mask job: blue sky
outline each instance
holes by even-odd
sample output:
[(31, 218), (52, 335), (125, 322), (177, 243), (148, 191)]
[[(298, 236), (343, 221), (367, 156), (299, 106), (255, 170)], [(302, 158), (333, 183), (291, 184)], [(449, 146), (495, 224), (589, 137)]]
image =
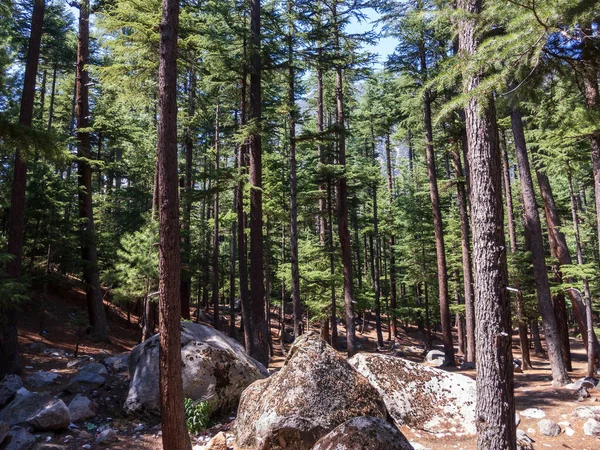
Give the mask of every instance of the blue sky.
[[(393, 53), (396, 45), (396, 39), (385, 37), (379, 40), (375, 45), (367, 46), (364, 49), (380, 56), (377, 61), (374, 66), (381, 67), (389, 55)], [(373, 23), (381, 16), (374, 10), (370, 8), (364, 11), (367, 17), (367, 20), (359, 23), (355, 20), (348, 26), (347, 31), (351, 33), (359, 33), (373, 30), (377, 32), (381, 31), (381, 27)]]

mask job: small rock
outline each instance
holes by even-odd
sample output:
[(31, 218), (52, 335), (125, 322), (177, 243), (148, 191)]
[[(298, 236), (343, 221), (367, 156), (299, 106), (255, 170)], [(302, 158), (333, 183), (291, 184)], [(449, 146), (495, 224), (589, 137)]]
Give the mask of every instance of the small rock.
[(82, 444), (82, 448), (87, 449), (91, 449), (91, 445), (89, 444), (84, 444), (83, 446)]
[(109, 357), (104, 360), (103, 362), (106, 367), (109, 371), (113, 373), (117, 373), (124, 372), (128, 370), (128, 362), (129, 354), (128, 353), (120, 355)]
[(600, 420), (600, 406), (583, 406), (575, 409), (572, 413), (572, 415), (579, 419), (583, 420), (592, 418), (595, 419)]
[(83, 430), (78, 433), (78, 438), (81, 439), (85, 440), (92, 439), (93, 437), (91, 434), (84, 430)]
[(205, 450), (228, 450), (227, 440), (225, 434), (222, 432), (220, 432), (214, 436), (208, 443), (205, 448)]
[(71, 421), (75, 422), (88, 419), (96, 415), (92, 401), (88, 398), (79, 394), (70, 402), (68, 407), (70, 412)]
[(537, 419), (541, 419), (545, 417), (546, 413), (540, 409), (536, 408), (529, 408), (520, 412), (520, 415), (527, 418)]
[(33, 388), (42, 388), (50, 386), (56, 382), (60, 378), (59, 374), (51, 372), (36, 372), (25, 379), (26, 384)]
[(138, 424), (138, 426), (134, 428), (133, 432), (139, 432), (143, 430), (145, 429), (143, 428), (145, 428), (143, 424)]
[(58, 400), (49, 403), (32, 417), (27, 422), (37, 430), (45, 431), (48, 430), (59, 430), (68, 428), (70, 423), (70, 417), (69, 410), (62, 400)]
[(411, 441), (410, 442), (414, 450), (430, 450), (429, 448), (422, 445), (418, 443)]
[(600, 422), (594, 419), (588, 419), (584, 425), (583, 429), (585, 435), (590, 436), (596, 437), (600, 437)]
[(114, 430), (110, 428), (108, 428), (100, 433), (96, 439), (96, 444), (101, 445), (108, 445), (117, 441), (119, 439), (118, 438)]
[(30, 450), (35, 442), (35, 437), (25, 429), (18, 429), (9, 433), (3, 448), (5, 450)]
[(71, 393), (84, 393), (100, 387), (104, 385), (106, 380), (105, 377), (108, 373), (106, 369), (102, 364), (96, 363), (92, 363), (82, 367), (79, 371), (71, 380), (66, 387), (65, 390)]
[(18, 375), (6, 375), (0, 384), (0, 408), (6, 405), (11, 402), (14, 398), (18, 390), (23, 387), (23, 383), (21, 379)]
[(572, 437), (575, 433), (575, 431), (571, 428), (567, 426), (564, 430), (565, 430), (565, 434), (570, 437)]
[(561, 429), (559, 425), (555, 422), (549, 419), (543, 419), (538, 422), (538, 428), (541, 433), (546, 436), (552, 437), (556, 437), (561, 433)]
[(464, 362), (459, 366), (460, 370), (471, 370), (476, 369), (476, 363), (472, 362)]
[(444, 352), (443, 352), (439, 350), (432, 350), (427, 353), (427, 354), (425, 358), (425, 363), (430, 364), (439, 365), (443, 363), (445, 357)]

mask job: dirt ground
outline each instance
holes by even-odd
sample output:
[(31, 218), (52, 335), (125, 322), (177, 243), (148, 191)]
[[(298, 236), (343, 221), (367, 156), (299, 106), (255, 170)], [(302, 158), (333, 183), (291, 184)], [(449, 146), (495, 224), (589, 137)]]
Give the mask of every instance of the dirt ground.
[[(78, 353), (101, 361), (107, 357), (127, 352), (138, 342), (140, 331), (136, 325), (138, 318), (135, 314), (130, 315), (132, 324), (128, 326), (126, 313), (112, 305), (106, 304), (111, 332), (111, 343), (101, 343), (93, 341), (81, 327), (81, 316), (86, 310), (83, 294), (74, 284), (70, 289), (51, 292), (44, 303), (43, 331), (40, 335), (41, 299), (36, 298), (21, 312), (19, 322), (19, 341), (22, 357), (23, 377), (41, 370), (58, 372), (66, 382), (77, 370), (66, 366), (72, 359), (79, 339)], [(593, 390), (589, 398), (579, 402), (574, 391), (552, 387), (549, 363), (545, 358), (532, 354), (533, 369), (515, 375), (515, 396), (517, 412), (533, 407), (542, 409), (548, 418), (560, 423), (563, 433), (554, 438), (542, 436), (537, 429), (537, 420), (521, 417), (519, 428), (534, 440), (533, 448), (600, 450), (600, 440), (585, 436), (583, 432), (584, 421), (573, 417), (571, 413), (577, 407), (588, 405), (599, 405), (600, 392)], [(121, 409), (128, 387), (127, 375), (112, 374), (113, 379), (93, 394), (94, 400), (99, 406), (99, 415), (78, 429), (47, 436), (47, 443), (41, 447), (47, 450), (91, 448), (95, 450), (94, 436), (98, 429), (109, 426), (117, 431), (120, 441), (111, 445), (110, 449), (138, 449), (157, 450), (162, 448), (158, 424), (141, 422), (124, 416)], [(409, 440), (432, 450), (464, 449), (476, 450), (476, 437), (462, 438), (454, 436), (438, 437), (404, 427), (401, 430)], [(576, 380), (585, 376), (586, 360), (585, 350), (580, 339), (571, 338), (573, 365), (572, 379)], [(401, 335), (396, 341), (396, 350), (422, 347), (422, 335), (415, 329)], [(219, 418), (216, 426), (193, 439), (194, 446), (204, 443), (208, 436), (231, 429), (233, 415)], [(374, 330), (370, 327), (358, 337), (361, 351), (376, 351)], [(284, 356), (278, 343), (277, 331), (273, 331), (274, 355), (270, 367), (275, 370), (283, 364)], [(47, 348), (56, 349), (54, 355), (31, 351), (29, 345), (37, 341)], [(461, 370), (454, 368), (448, 370), (476, 378), (475, 370)], [(521, 358), (515, 335), (513, 350), (514, 358)], [(409, 354), (408, 358), (422, 361), (422, 354)], [(576, 432), (570, 437), (564, 433), (566, 425)], [(71, 398), (60, 393), (61, 388), (53, 387), (64, 400), (68, 402)], [(275, 330), (279, 327), (274, 317), (271, 324)], [(434, 338), (434, 346), (442, 344)]]

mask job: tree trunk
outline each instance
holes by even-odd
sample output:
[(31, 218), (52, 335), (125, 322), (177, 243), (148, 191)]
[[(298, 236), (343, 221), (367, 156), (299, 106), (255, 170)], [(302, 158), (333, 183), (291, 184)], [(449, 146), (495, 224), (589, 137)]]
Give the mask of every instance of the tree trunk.
[(177, 143), (177, 46), (179, 2), (175, 0), (163, 0), (159, 50), (159, 115), (157, 153), (159, 177), (159, 335), (160, 398), (163, 446), (165, 450), (190, 450), (191, 446), (185, 418), (182, 376), (180, 319), (181, 315), (179, 294), (180, 284), (180, 254)]
[(49, 131), (51, 131), (52, 127), (54, 111), (55, 97), (56, 90), (57, 70), (57, 65), (55, 64), (53, 68), (53, 74), (51, 92), (49, 109), (49, 113), (47, 129)]
[(527, 151), (521, 114), (517, 106), (513, 105), (511, 109), (511, 120), (521, 187), (524, 211), (525, 229), (530, 241), (535, 281), (540, 312), (542, 317), (547, 348), (550, 361), (554, 386), (562, 386), (571, 382), (570, 381), (562, 354), (562, 347), (561, 338), (555, 316), (551, 297), (543, 245), (543, 239)]
[(545, 351), (542, 346), (539, 328), (538, 319), (533, 319), (530, 324), (534, 343), (534, 352), (538, 355), (544, 355)]
[(338, 332), (337, 325), (337, 315), (336, 292), (336, 285), (334, 277), (335, 273), (335, 261), (333, 235), (333, 218), (332, 205), (333, 199), (331, 182), (329, 182), (327, 190), (328, 226), (328, 247), (330, 268), (331, 286), (331, 299), (330, 326), (331, 338), (330, 343), (333, 348), (337, 349)]
[[(444, 229), (438, 189), (435, 158), (433, 142), (433, 136), (431, 112), (431, 102), (428, 91), (426, 91), (424, 101), (424, 118), (426, 138), (426, 161), (430, 192), (436, 247), (440, 310), (440, 317), (442, 332), (442, 337), (444, 348), (444, 366), (455, 366), (449, 303), (449, 295), (445, 247), (444, 240)], [(422, 59), (424, 62), (425, 57), (423, 53)], [(424, 69), (424, 64), (422, 61), (422, 68)]]
[(467, 362), (475, 362), (476, 357), (475, 348), (475, 320), (473, 282), (473, 278), (470, 243), (470, 223), (468, 213), (468, 203), (463, 174), (460, 155), (457, 148), (453, 148), (453, 155), (454, 169), (457, 182), (457, 199), (460, 219), (461, 239), (461, 247), (463, 271), (464, 296), (465, 304), (465, 322), (464, 320), (466, 341), (465, 350), (465, 358)]
[(291, 18), (293, 13), (293, 2), (288, 0), (288, 15), (289, 15), (287, 43), (288, 47), (288, 100), (290, 161), (290, 247), (292, 294), (292, 302), (294, 326), (294, 337), (299, 337), (301, 332), (302, 314), (300, 294), (300, 283), (298, 254), (297, 197), (297, 174), (296, 151), (296, 113), (295, 90), (294, 44), (295, 26)]
[(213, 229), (212, 252), (212, 290), (211, 301), (213, 308), (213, 325), (215, 329), (219, 329), (220, 316), (218, 299), (219, 295), (219, 189), (218, 176), (220, 168), (219, 160), (220, 158), (219, 150), (220, 140), (220, 101), (217, 97), (215, 120), (214, 166), (216, 179), (213, 197)]
[[(588, 359), (587, 372), (586, 376), (592, 378), (594, 377), (595, 362), (595, 356), (593, 351), (594, 343), (593, 317), (592, 312), (590, 287), (587, 277), (583, 277), (582, 281), (584, 286), (584, 295), (586, 311), (587, 327), (588, 333), (586, 337), (588, 352), (587, 351)], [(583, 255), (581, 244), (579, 226), (579, 218), (577, 213), (576, 202), (573, 188), (572, 177), (570, 168), (567, 169), (572, 216), (575, 235), (577, 256), (577, 263), (581, 266), (584, 264)]]
[[(356, 353), (356, 344), (354, 316), (353, 276), (352, 269), (352, 252), (350, 236), (348, 225), (348, 191), (346, 174), (344, 172), (340, 177), (338, 183), (337, 197), (338, 232), (342, 255), (343, 275), (343, 289), (344, 295), (347, 353), (350, 358)], [(341, 66), (337, 64), (335, 81), (336, 103), (336, 123), (338, 143), (338, 161), (340, 166), (346, 170), (346, 153), (343, 84), (343, 74)], [(340, 53), (340, 29), (336, 25), (335, 34), (335, 45), (336, 53)], [(337, 3), (333, 4), (333, 16), (335, 21), (339, 20), (337, 13)]]
[[(250, 296), (248, 288), (247, 247), (246, 235), (245, 231), (246, 227), (246, 215), (244, 211), (244, 177), (247, 172), (247, 154), (248, 146), (246, 141), (239, 146), (238, 153), (239, 181), (237, 187), (237, 201), (236, 205), (237, 217), (237, 225), (238, 229), (237, 236), (240, 296), (242, 319), (246, 352), (250, 355), (253, 346), (252, 331)], [(246, 110), (247, 78), (246, 70), (244, 64), (241, 87), (241, 110), (240, 114), (241, 126), (244, 127), (246, 123)], [(247, 48), (244, 41), (244, 54)]]
[[(512, 190), (510, 178), (508, 156), (504, 136), (502, 132), (501, 147), (503, 158), (504, 189), (506, 201), (510, 246), (512, 255), (517, 253), (517, 244), (515, 232), (515, 221), (512, 198)], [(525, 370), (532, 370), (529, 348), (529, 342), (527, 330), (527, 323), (523, 311), (523, 297), (518, 280), (515, 282), (517, 291), (515, 297), (516, 312), (523, 368)]]
[[(383, 348), (383, 337), (381, 325), (381, 272), (379, 263), (380, 259), (379, 233), (378, 226), (378, 215), (377, 194), (378, 184), (376, 181), (372, 187), (373, 215), (373, 234), (371, 242), (375, 241), (374, 250), (372, 246), (372, 265), (373, 269), (375, 302), (374, 301), (375, 310), (376, 332), (378, 346)], [(378, 166), (374, 132), (372, 125), (371, 128), (371, 151), (372, 161), (375, 166)]]
[(386, 142), (385, 146), (386, 150), (387, 174), (387, 185), (389, 198), (388, 203), (389, 210), (387, 219), (390, 230), (390, 234), (388, 240), (390, 284), (390, 304), (391, 312), (390, 333), (394, 339), (397, 335), (396, 312), (397, 304), (396, 268), (395, 265), (395, 241), (393, 229), (393, 218), (392, 211), (394, 194), (393, 196), (393, 179), (391, 153), (390, 130), (387, 131), (386, 138)]
[[(24, 236), (25, 220), (25, 199), (27, 179), (27, 163), (18, 149), (15, 155), (8, 232), (8, 241), (7, 252), (15, 257), (5, 266), (8, 276), (17, 280), (20, 278)], [(39, 60), (45, 5), (45, 0), (35, 0), (32, 15), (31, 29), (20, 109), (19, 124), (25, 127), (30, 127), (33, 120), (36, 77)], [(0, 321), (0, 379), (7, 374), (20, 373), (18, 358), (18, 334), (16, 309), (9, 306), (10, 302), (4, 302), (4, 306), (0, 307), (0, 316), (4, 316), (4, 320)]]
[[(229, 337), (235, 338), (235, 328), (236, 318), (235, 313), (236, 287), (235, 289), (236, 281), (236, 238), (237, 224), (234, 219), (231, 229), (230, 256), (229, 301), (230, 314)], [(237, 200), (237, 189), (234, 189), (233, 196), (233, 210), (236, 210)]]
[[(182, 227), (182, 267), (180, 288), (182, 319), (190, 320), (191, 280), (191, 234), (190, 230), (191, 222), (192, 200), (192, 178), (193, 158), (194, 142), (193, 133), (189, 126), (186, 128), (185, 151), (184, 201)], [(196, 74), (192, 68), (189, 73), (189, 83), (188, 114), (189, 118), (193, 118), (195, 110)]]
[[(476, 415), (478, 448), (489, 450), (516, 450), (516, 428), (515, 424), (513, 364), (511, 345), (510, 303), (507, 288), (506, 247), (503, 226), (502, 189), (502, 173), (493, 96), (483, 100), (476, 97), (469, 98), (465, 111), (469, 153), (473, 242), (473, 254), (475, 282), (476, 344), (478, 370), (477, 385)], [(459, 20), (459, 49), (470, 56), (475, 54), (479, 45), (478, 35), (475, 31), (477, 17), (481, 12), (482, 0), (458, 0), (458, 6), (467, 14)], [(478, 88), (482, 80), (482, 74), (466, 74), (463, 87), (467, 94)]]
[(92, 335), (98, 339), (104, 341), (108, 340), (108, 330), (102, 297), (98, 268), (98, 260), (94, 225), (92, 191), (92, 170), (89, 162), (91, 158), (89, 127), (89, 75), (87, 68), (89, 61), (89, 21), (90, 5), (89, 0), (85, 0), (80, 3), (79, 31), (77, 65), (76, 98), (77, 135), (78, 143), (78, 158), (79, 213), (82, 220), (80, 226), (83, 272), (90, 324), (92, 329)]
[[(538, 170), (536, 172), (541, 194), (543, 199), (548, 227), (548, 234), (551, 248), (560, 265), (572, 265), (572, 260), (565, 236), (561, 231), (562, 224), (554, 199), (553, 193), (547, 176), (542, 172)], [(579, 292), (572, 290), (568, 290), (567, 293), (569, 295), (582, 337), (588, 335), (587, 324), (586, 311)], [(594, 332), (594, 351), (596, 358), (600, 358), (600, 346)], [(587, 351), (587, 339), (582, 339), (585, 345)], [(567, 282), (572, 282), (572, 279), (567, 279)]]
[[(262, 149), (261, 130), (256, 130), (250, 137), (250, 182), (251, 186), (250, 197), (250, 249), (252, 263), (250, 269), (253, 345), (250, 355), (267, 367), (269, 361), (267, 327), (264, 304), (265, 303), (263, 241), (262, 180)], [(249, 117), (254, 127), (260, 128), (262, 114), (261, 73), (261, 59), (260, 55), (261, 37), (261, 11), (260, 0), (251, 0), (251, 44), (250, 103)]]
[[(280, 346), (283, 354), (286, 355), (285, 348), (285, 339), (286, 333), (285, 320), (286, 298), (286, 289), (285, 280), (286, 279), (282, 278), (281, 283), (281, 299), (280, 322)], [(286, 228), (284, 223), (282, 223), (281, 234), (281, 264), (284, 264), (286, 256), (286, 239), (285, 230)]]

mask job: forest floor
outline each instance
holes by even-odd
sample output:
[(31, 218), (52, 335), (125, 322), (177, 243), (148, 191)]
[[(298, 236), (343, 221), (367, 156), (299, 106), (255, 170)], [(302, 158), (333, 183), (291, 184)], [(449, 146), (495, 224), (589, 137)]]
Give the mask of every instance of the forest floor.
[[(78, 356), (87, 355), (97, 361), (130, 351), (138, 342), (140, 332), (136, 326), (138, 317), (131, 314), (132, 325), (128, 326), (126, 313), (112, 305), (107, 305), (112, 340), (106, 344), (94, 341), (80, 328), (81, 316), (86, 310), (84, 294), (75, 284), (68, 289), (50, 293), (45, 302), (43, 334), (40, 334), (41, 297), (35, 299), (21, 312), (19, 320), (19, 340), (23, 377), (39, 371), (52, 371), (60, 374), (63, 382), (45, 389), (54, 395), (60, 396), (67, 404), (73, 396), (61, 393), (63, 385), (78, 369), (66, 367), (72, 359), (79, 339)], [(573, 417), (571, 413), (578, 407), (588, 405), (599, 405), (600, 391), (593, 390), (590, 397), (579, 402), (575, 392), (564, 388), (552, 388), (549, 362), (545, 358), (532, 354), (533, 369), (515, 375), (516, 412), (529, 408), (541, 408), (548, 418), (560, 424), (563, 431), (558, 437), (544, 437), (537, 429), (537, 420), (521, 416), (519, 428), (534, 440), (533, 448), (600, 450), (600, 441), (583, 434), (584, 421)], [(147, 424), (125, 416), (122, 407), (128, 388), (127, 374), (111, 374), (107, 383), (91, 395), (98, 406), (98, 415), (79, 429), (73, 429), (44, 437), (47, 441), (41, 448), (48, 450), (91, 448), (102, 448), (95, 444), (94, 434), (106, 427), (114, 428), (120, 440), (109, 447), (116, 450), (135, 449), (157, 450), (162, 448), (159, 425)], [(401, 430), (411, 442), (416, 442), (429, 449), (455, 449), (476, 450), (476, 438), (463, 438), (454, 436), (438, 437), (404, 427)], [(406, 358), (422, 362), (423, 337), (420, 331), (413, 329), (397, 338), (395, 350), (406, 352)], [(585, 376), (586, 362), (585, 350), (580, 339), (571, 337), (573, 371), (570, 375), (574, 381)], [(193, 445), (203, 444), (208, 437), (220, 431), (229, 432), (234, 416), (230, 415), (216, 420), (216, 426), (194, 439)], [(358, 335), (361, 351), (377, 351), (375, 334), (372, 322), (365, 332)], [(283, 364), (284, 356), (278, 343), (277, 330), (273, 334), (274, 354), (270, 368), (275, 370)], [(31, 350), (30, 345), (36, 342), (53, 351), (40, 352)], [(447, 369), (475, 378), (476, 370)], [(521, 359), (516, 336), (513, 348), (514, 357)], [(573, 437), (563, 433), (566, 425), (574, 430)], [(441, 341), (434, 338), (434, 347), (441, 347)], [(275, 318), (272, 323), (274, 331), (279, 327)], [(339, 328), (342, 340), (344, 328)]]

